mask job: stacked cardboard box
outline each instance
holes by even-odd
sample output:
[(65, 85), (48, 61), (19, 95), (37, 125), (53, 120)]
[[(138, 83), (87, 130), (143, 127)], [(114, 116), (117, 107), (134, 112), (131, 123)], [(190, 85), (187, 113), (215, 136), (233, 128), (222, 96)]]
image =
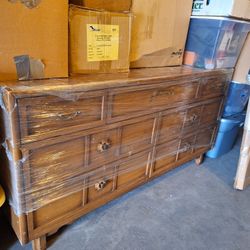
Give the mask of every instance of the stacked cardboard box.
[(131, 13), (133, 16), (130, 58), (130, 68), (136, 68), (169, 66), (182, 65), (184, 49), (191, 12), (192, 0), (153, 0), (149, 1), (141, 0), (105, 0), (71, 0), (72, 3), (84, 6), (86, 8), (92, 8), (107, 11), (111, 11)]
[(0, 28), (1, 32), (0, 45), (0, 80), (12, 80), (17, 79), (17, 74), (16, 67), (18, 70), (18, 75), (20, 79), (39, 78), (64, 77), (68, 77), (68, 1), (64, 0), (52, 1), (48, 0), (38, 1), (9, 1), (5, 0), (0, 2), (1, 15), (0, 16)]
[(129, 69), (129, 59), (131, 28), (132, 16), (128, 13), (103, 11), (101, 10), (87, 9), (73, 5), (70, 8), (69, 24), (70, 30), (70, 48), (69, 52), (70, 56), (70, 67), (71, 73), (93, 73), (122, 72), (127, 72)]
[(76, 5), (83, 6), (94, 9), (100, 9), (108, 11), (119, 12), (126, 12), (130, 11), (132, 3), (132, 0), (70, 0), (71, 3)]
[(41, 1), (23, 0), (17, 1), (4, 1), (0, 2), (0, 8), (4, 10), (0, 18), (1, 37), (0, 50), (0, 80), (12, 80), (17, 78), (21, 80), (60, 77), (68, 77), (68, 53), (70, 57), (69, 64), (71, 73), (123, 72), (127, 71), (132, 68), (156, 67), (182, 65), (184, 49), (191, 12), (192, 0), (153, 0), (149, 1), (139, 0), (70, 0), (75, 7), (71, 6), (69, 21), (70, 25), (69, 50), (68, 49), (68, 1), (64, 0), (54, 1), (45, 0)]

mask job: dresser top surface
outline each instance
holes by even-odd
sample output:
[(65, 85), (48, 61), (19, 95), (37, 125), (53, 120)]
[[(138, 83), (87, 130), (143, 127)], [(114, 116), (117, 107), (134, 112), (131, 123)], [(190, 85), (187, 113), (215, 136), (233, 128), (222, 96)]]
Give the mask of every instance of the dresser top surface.
[(51, 91), (85, 91), (109, 88), (134, 86), (140, 84), (150, 84), (164, 80), (165, 81), (184, 79), (187, 77), (199, 78), (205, 76), (224, 74), (228, 74), (232, 73), (232, 69), (206, 70), (199, 69), (183, 66), (179, 66), (177, 67), (151, 68), (139, 69), (134, 69), (127, 73), (103, 74), (80, 75), (67, 78), (48, 79), (24, 81), (0, 81), (0, 87), (5, 90), (14, 94), (28, 94), (47, 93)]

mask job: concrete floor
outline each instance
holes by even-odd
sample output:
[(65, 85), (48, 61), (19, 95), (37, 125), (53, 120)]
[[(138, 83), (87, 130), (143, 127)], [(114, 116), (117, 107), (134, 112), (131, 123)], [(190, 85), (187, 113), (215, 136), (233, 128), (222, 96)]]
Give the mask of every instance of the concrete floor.
[[(49, 240), (49, 250), (79, 250), (83, 249), (90, 250), (169, 250), (245, 250), (250, 249), (250, 188), (243, 192), (233, 190), (233, 185), (239, 153), (240, 143), (239, 141), (231, 152), (216, 160), (207, 159), (201, 167), (197, 167), (193, 161), (155, 180), (150, 183), (131, 192), (80, 219), (73, 224), (62, 229), (56, 236)], [(7, 250), (31, 249), (31, 244), (21, 247), (10, 228), (6, 224), (2, 226), (2, 219), (0, 219), (0, 249)]]

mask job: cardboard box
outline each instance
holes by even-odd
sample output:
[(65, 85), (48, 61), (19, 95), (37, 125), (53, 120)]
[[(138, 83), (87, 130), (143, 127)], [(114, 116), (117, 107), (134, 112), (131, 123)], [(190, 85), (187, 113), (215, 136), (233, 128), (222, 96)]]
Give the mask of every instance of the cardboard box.
[(132, 16), (128, 13), (109, 12), (100, 10), (87, 9), (71, 5), (70, 10), (69, 25), (70, 23), (70, 69), (71, 73), (98, 73), (121, 72), (128, 72), (129, 68), (129, 58)]
[[(169, 66), (181, 65), (183, 56), (184, 49), (192, 7), (192, 0), (152, 0), (148, 1), (142, 0), (87, 0), (83, 1), (79, 1), (86, 7), (94, 7), (108, 10), (112, 10), (115, 3), (123, 3), (126, 7), (122, 10), (128, 10), (131, 5), (130, 9), (133, 16), (132, 34), (130, 59), (131, 63), (129, 67), (134, 68)], [(123, 9), (117, 7), (116, 10)]]
[(70, 0), (70, 3), (77, 5), (81, 5), (87, 7), (87, 8), (102, 9), (104, 10), (117, 12), (130, 11), (132, 3), (132, 0)]
[(233, 81), (239, 83), (249, 83), (250, 85), (250, 80), (248, 76), (249, 73), (250, 75), (250, 33), (249, 33), (243, 48), (241, 52), (240, 56), (236, 65), (236, 66), (233, 77)]
[(149, 1), (141, 0), (133, 0), (133, 2), (131, 10), (134, 16), (132, 31), (131, 51), (130, 58), (132, 68), (151, 67), (170, 66), (181, 65), (183, 57), (184, 50), (188, 29), (192, 6), (192, 0), (153, 0)]
[[(24, 55), (28, 55), (24, 58), (30, 58), (30, 65), (27, 60), (28, 65), (35, 69), (38, 74), (39, 78), (64, 77), (68, 77), (68, 0), (62, 0), (54, 1), (46, 0), (38, 1), (37, 5), (35, 5), (36, 1), (12, 1), (13, 2), (5, 0), (0, 2), (0, 8), (2, 10), (0, 17), (0, 28), (1, 32), (0, 45), (0, 80), (12, 80), (17, 79), (16, 66), (14, 61), (14, 57)], [(20, 57), (15, 60), (20, 62)]]
[(193, 10), (192, 15), (203, 15), (222, 16), (229, 16), (246, 19), (250, 19), (250, 0), (208, 0), (194, 0), (193, 6)]

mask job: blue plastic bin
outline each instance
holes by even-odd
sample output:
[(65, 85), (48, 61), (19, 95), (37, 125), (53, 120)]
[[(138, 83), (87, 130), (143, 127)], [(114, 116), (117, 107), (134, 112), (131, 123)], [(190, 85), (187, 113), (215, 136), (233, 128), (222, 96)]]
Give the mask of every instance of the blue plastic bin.
[(217, 158), (230, 151), (233, 147), (236, 141), (239, 132), (240, 126), (241, 128), (244, 124), (245, 118), (245, 113), (241, 113), (241, 114), (234, 115), (230, 117), (226, 118), (222, 118), (220, 122), (220, 125), (218, 133), (214, 147), (209, 151), (208, 151), (206, 155), (210, 158)]
[(190, 65), (195, 67), (208, 69), (221, 68), (231, 68), (235, 67), (236, 62), (243, 46), (248, 33), (250, 30), (250, 22), (230, 18), (220, 17), (204, 17), (192, 16), (190, 21), (190, 25), (185, 51), (184, 64)]
[(244, 84), (240, 84), (232, 82), (231, 83), (229, 89), (229, 90), (223, 113), (223, 117), (227, 117), (235, 114), (240, 113), (244, 110), (249, 99), (250, 91), (250, 85)]

